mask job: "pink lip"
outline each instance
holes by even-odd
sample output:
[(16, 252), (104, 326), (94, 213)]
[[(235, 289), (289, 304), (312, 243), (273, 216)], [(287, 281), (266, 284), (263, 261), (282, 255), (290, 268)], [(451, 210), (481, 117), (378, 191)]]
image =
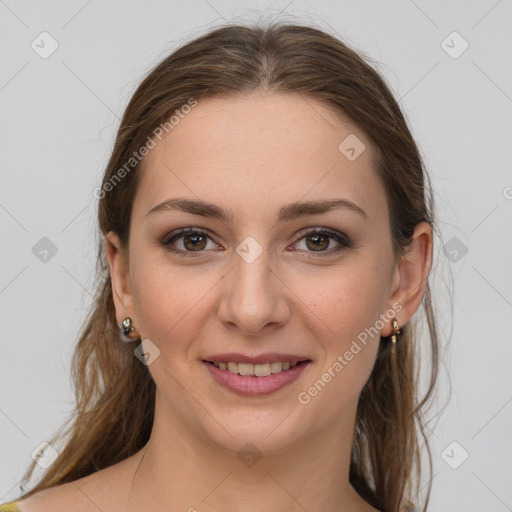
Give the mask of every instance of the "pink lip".
[[(311, 361), (305, 361), (297, 365), (292, 369), (283, 371), (263, 377), (247, 376), (241, 376), (233, 373), (227, 370), (223, 370), (204, 360), (203, 363), (217, 382), (224, 387), (236, 393), (247, 396), (256, 396), (269, 394), (277, 391), (294, 382), (311, 363)], [(232, 353), (228, 359), (223, 359), (223, 361), (239, 361), (244, 362), (246, 361), (234, 358)], [(276, 361), (278, 359), (265, 359), (266, 363), (270, 360)]]

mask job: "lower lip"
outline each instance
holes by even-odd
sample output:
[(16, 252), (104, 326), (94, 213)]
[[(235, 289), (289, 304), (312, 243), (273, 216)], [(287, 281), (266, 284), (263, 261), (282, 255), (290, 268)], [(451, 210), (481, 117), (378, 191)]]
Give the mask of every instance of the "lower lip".
[(277, 391), (294, 382), (311, 363), (311, 361), (303, 362), (298, 364), (293, 368), (263, 377), (247, 376), (240, 376), (229, 371), (218, 368), (209, 362), (203, 361), (213, 377), (219, 384), (236, 393), (247, 396), (255, 396), (266, 395)]

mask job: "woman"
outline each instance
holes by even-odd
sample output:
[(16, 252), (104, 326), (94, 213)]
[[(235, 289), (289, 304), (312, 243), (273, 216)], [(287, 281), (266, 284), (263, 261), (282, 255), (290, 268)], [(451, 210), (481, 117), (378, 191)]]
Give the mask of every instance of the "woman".
[[(421, 410), (431, 396), (437, 370), (437, 339), (428, 282), (431, 265), (434, 221), (426, 176), (419, 152), (396, 101), (379, 75), (359, 55), (333, 36), (307, 26), (273, 24), (267, 27), (224, 26), (181, 47), (153, 69), (136, 90), (124, 114), (101, 188), (97, 190), (100, 229), (97, 297), (76, 348), (72, 369), (76, 385), (76, 414), (61, 447), (52, 439), (51, 444), (60, 452), (36, 487), (2, 509), (40, 512), (70, 509), (81, 511), (197, 510), (202, 511), (268, 510), (405, 511), (418, 504), (419, 438), (423, 434)], [(427, 395), (417, 397), (418, 349), (428, 342), (431, 358)], [(421, 306), (429, 331), (415, 337), (412, 318)]]

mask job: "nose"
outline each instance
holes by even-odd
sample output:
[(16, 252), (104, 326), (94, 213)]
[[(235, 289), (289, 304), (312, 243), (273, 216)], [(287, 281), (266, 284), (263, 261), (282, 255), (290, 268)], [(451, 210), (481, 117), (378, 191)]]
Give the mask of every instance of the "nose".
[(289, 291), (278, 274), (271, 267), (264, 251), (255, 261), (247, 262), (241, 257), (235, 256), (232, 270), (225, 276), (219, 310), (220, 321), (230, 330), (238, 330), (238, 335), (255, 336), (264, 334), (268, 335), (271, 331), (283, 326), (287, 323), (290, 317), (289, 296)]

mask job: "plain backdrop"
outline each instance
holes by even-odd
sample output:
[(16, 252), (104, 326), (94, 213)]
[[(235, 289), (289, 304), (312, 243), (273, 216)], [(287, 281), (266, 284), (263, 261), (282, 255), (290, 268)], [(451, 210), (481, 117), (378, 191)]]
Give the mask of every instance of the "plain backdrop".
[[(0, 503), (18, 494), (18, 483), (36, 448), (56, 431), (71, 410), (70, 358), (91, 297), (95, 258), (95, 228), (97, 204), (92, 191), (99, 186), (122, 112), (133, 90), (146, 72), (178, 45), (225, 22), (249, 22), (264, 19), (284, 19), (312, 24), (331, 32), (369, 56), (388, 81), (403, 108), (433, 178), (441, 230), (436, 245), (436, 266), (432, 275), (439, 298), (443, 346), (451, 345), (444, 355), (438, 404), (448, 403), (442, 414), (432, 422), (433, 490), (429, 510), (436, 512), (503, 512), (512, 509), (512, 387), (511, 383), (512, 329), (512, 152), (512, 3), (508, 1), (313, 1), (239, 2), (226, 0), (154, 1), (26, 1), (0, 0), (0, 221), (1, 228), (0, 305), (1, 361), (0, 430)], [(449, 308), (452, 293), (453, 319)]]

